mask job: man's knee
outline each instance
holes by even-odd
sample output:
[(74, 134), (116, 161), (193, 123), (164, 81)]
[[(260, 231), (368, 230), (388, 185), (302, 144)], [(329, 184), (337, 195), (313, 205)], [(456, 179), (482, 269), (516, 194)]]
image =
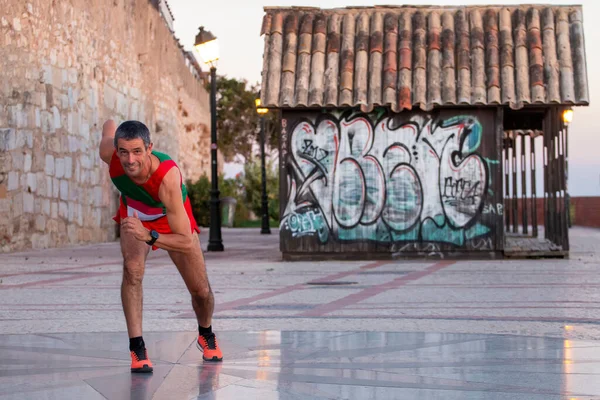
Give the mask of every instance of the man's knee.
[(144, 263), (137, 261), (127, 261), (127, 259), (124, 263), (123, 276), (123, 282), (129, 285), (133, 285), (134, 286), (142, 284), (144, 273)]
[(210, 287), (207, 283), (206, 285), (200, 286), (191, 290), (191, 294), (194, 300), (199, 303), (203, 303), (207, 302), (211, 300), (213, 295)]

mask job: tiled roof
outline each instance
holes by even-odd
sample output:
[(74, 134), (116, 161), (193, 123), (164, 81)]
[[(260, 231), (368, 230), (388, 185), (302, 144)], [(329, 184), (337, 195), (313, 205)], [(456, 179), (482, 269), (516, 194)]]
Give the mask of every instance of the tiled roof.
[(589, 101), (583, 26), (581, 6), (560, 6), (532, 5), (524, 6), (422, 7), (390, 6), (334, 9), (266, 7), (261, 33), (265, 36), (263, 62), (261, 101), (268, 107), (336, 107), (359, 106), (366, 112), (379, 105), (388, 105), (396, 112), (414, 107), (429, 110), (435, 107), (459, 105), (508, 105), (516, 110), (528, 104), (554, 104), (587, 105)]

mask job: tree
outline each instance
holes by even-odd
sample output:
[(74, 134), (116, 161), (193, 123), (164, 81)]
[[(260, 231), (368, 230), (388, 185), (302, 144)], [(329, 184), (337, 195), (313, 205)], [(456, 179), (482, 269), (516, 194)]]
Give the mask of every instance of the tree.
[[(260, 217), (262, 214), (262, 176), (260, 159), (253, 159), (247, 161), (244, 168), (243, 186), (245, 190), (245, 199), (247, 206), (255, 215)], [(267, 186), (268, 208), (269, 219), (279, 221), (279, 178), (277, 173), (277, 169), (273, 169), (272, 161), (266, 161), (266, 168)]]
[[(260, 136), (260, 119), (256, 111), (255, 100), (259, 94), (258, 86), (247, 87), (247, 81), (221, 76), (217, 79), (217, 130), (219, 147), (225, 162), (232, 162), (238, 154), (246, 160), (251, 159), (254, 145), (259, 143)], [(270, 110), (266, 117), (266, 151), (278, 148), (278, 129), (279, 124), (278, 113), (274, 110)]]

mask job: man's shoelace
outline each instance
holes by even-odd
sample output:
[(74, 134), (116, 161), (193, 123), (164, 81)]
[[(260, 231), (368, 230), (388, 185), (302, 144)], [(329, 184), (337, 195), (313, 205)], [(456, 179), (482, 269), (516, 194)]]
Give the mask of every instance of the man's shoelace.
[(214, 334), (211, 334), (207, 335), (200, 335), (203, 337), (207, 344), (207, 347), (210, 349), (216, 349), (216, 341), (215, 336)]
[(146, 354), (146, 349), (142, 348), (143, 349), (138, 349), (133, 351), (138, 361), (147, 359)]

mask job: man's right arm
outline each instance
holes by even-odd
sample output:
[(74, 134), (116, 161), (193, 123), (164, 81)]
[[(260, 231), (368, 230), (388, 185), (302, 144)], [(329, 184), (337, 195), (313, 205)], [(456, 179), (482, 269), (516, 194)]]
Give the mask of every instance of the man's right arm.
[(111, 159), (115, 149), (114, 144), (114, 138), (117, 127), (116, 123), (110, 119), (104, 123), (102, 133), (102, 138), (100, 142), (99, 149), (99, 153), (100, 157), (105, 163), (110, 165)]

